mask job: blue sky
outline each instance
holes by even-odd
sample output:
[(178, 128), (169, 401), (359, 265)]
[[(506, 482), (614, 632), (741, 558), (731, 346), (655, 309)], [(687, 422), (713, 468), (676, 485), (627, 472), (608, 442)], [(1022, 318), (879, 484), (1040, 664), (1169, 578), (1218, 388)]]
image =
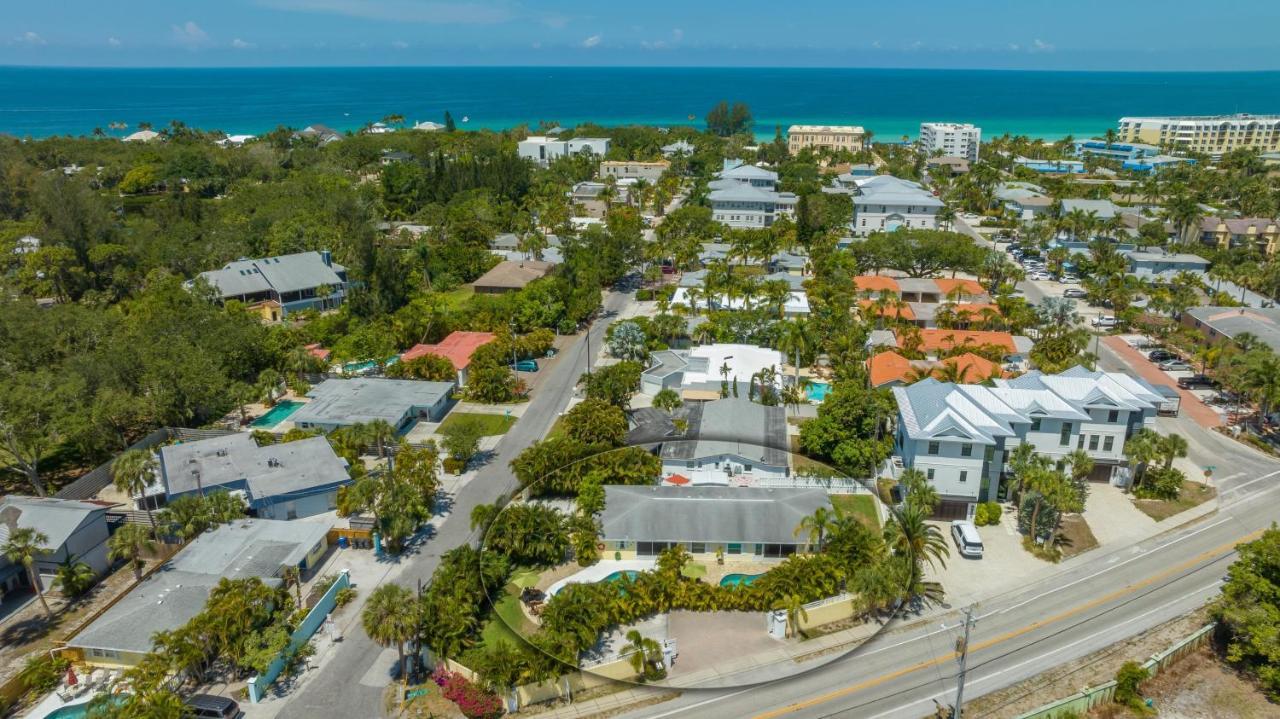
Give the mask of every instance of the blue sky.
[(1079, 70), (1280, 70), (1280, 33), (1249, 30), (1280, 27), (1280, 3), (1275, 0), (931, 0), (867, 2), (863, 0), (724, 1), (720, 0), (455, 0), (7, 0), (0, 22), (0, 64), (98, 66), (479, 65), (586, 65), (908, 67)]

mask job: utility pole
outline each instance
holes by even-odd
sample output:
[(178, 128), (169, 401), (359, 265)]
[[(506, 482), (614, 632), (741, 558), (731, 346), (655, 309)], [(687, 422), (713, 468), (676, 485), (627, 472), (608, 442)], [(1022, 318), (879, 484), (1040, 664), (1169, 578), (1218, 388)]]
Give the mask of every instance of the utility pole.
[(956, 646), (957, 660), (959, 664), (959, 669), (957, 677), (957, 690), (955, 706), (952, 715), (952, 719), (961, 719), (962, 715), (964, 685), (966, 677), (966, 663), (971, 627), (976, 623), (973, 617), (973, 606), (964, 608), (965, 619), (964, 624), (964, 638), (957, 639)]

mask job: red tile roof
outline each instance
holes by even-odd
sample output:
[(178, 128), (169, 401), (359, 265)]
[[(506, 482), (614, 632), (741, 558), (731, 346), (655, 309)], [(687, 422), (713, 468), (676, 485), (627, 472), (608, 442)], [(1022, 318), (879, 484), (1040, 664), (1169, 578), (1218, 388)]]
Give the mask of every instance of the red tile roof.
[(880, 387), (896, 382), (905, 384), (910, 379), (922, 378), (924, 371), (928, 370), (931, 376), (938, 377), (940, 368), (944, 365), (954, 365), (959, 367), (960, 375), (964, 383), (981, 383), (993, 376), (1001, 376), (1001, 371), (995, 363), (973, 353), (967, 353), (937, 361), (920, 360), (912, 361), (893, 351), (884, 351), (873, 356), (868, 362), (871, 387)]
[(454, 331), (438, 344), (418, 344), (400, 355), (401, 362), (407, 362), (428, 354), (433, 354), (449, 359), (457, 370), (462, 370), (467, 368), (475, 351), (481, 346), (495, 340), (496, 334), (484, 332)]
[(893, 382), (904, 382), (912, 368), (910, 361), (898, 353), (891, 351), (885, 351), (872, 356), (868, 361), (868, 369), (872, 387), (880, 387)]
[(331, 357), (332, 351), (324, 348), (318, 343), (305, 345), (305, 349), (313, 356), (322, 361), (326, 361)]
[(965, 383), (980, 383), (994, 376), (1001, 376), (1001, 370), (994, 362), (973, 353), (966, 353), (946, 358), (940, 361), (944, 364), (955, 365), (958, 369), (959, 375)]
[(934, 280), (943, 296), (946, 296), (958, 288), (963, 295), (972, 296), (981, 296), (986, 295), (986, 291), (981, 284), (973, 280), (965, 279), (951, 279), (939, 278)]
[[(914, 321), (916, 318), (913, 310), (909, 305), (905, 304), (897, 307), (891, 305), (881, 308), (877, 314), (882, 317), (895, 317), (909, 321)], [(864, 313), (869, 314), (875, 313), (875, 300), (863, 299), (858, 301)]]

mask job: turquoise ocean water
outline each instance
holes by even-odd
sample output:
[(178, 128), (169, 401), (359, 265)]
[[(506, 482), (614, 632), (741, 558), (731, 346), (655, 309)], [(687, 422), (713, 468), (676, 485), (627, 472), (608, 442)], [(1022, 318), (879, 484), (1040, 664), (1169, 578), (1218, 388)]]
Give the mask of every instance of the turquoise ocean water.
[(0, 131), (16, 135), (87, 134), (114, 121), (163, 125), (176, 118), (189, 125), (235, 133), (261, 133), (282, 124), (297, 127), (320, 122), (340, 130), (355, 129), (395, 112), (411, 121), (440, 120), (448, 109), (464, 128), (499, 128), (547, 120), (567, 125), (590, 120), (603, 124), (697, 124), (714, 103), (723, 99), (747, 101), (755, 114), (758, 135), (772, 136), (775, 124), (861, 124), (883, 139), (916, 134), (921, 120), (964, 121), (981, 125), (987, 137), (1007, 132), (1045, 138), (1100, 133), (1124, 115), (1165, 114), (1280, 113), (1280, 72), (1240, 73), (1131, 73), (860, 69), (491, 67), (444, 68), (420, 67), (160, 69), (91, 69), (0, 67)]

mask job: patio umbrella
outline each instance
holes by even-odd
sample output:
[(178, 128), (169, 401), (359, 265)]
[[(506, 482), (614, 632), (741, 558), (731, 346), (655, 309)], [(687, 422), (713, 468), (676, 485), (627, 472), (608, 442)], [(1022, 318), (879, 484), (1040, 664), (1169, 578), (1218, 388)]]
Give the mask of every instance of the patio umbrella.
[(667, 477), (665, 481), (670, 484), (683, 486), (689, 484), (691, 480), (679, 474), (674, 474), (668, 477)]
[(70, 687), (78, 685), (78, 678), (72, 666), (68, 666), (66, 678), (66, 684)]

